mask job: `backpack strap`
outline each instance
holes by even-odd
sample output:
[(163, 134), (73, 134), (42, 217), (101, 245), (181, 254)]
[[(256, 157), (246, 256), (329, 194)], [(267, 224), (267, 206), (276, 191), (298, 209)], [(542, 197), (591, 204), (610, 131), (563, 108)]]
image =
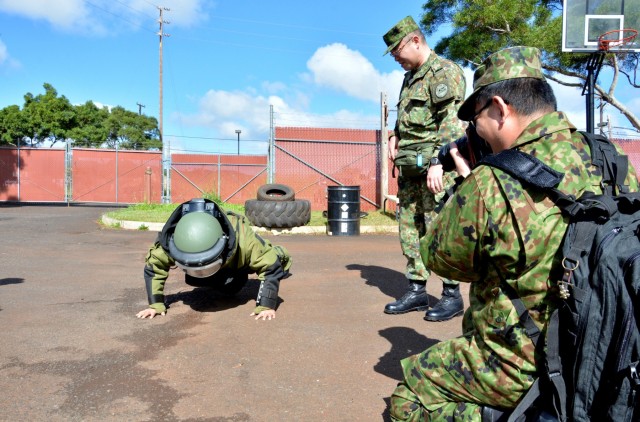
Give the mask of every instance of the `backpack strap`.
[(605, 195), (615, 196), (619, 193), (629, 193), (629, 186), (624, 183), (627, 176), (629, 167), (628, 156), (619, 154), (615, 147), (608, 138), (601, 135), (580, 131), (590, 150), (592, 163), (602, 171), (602, 179), (601, 186)]
[(547, 373), (548, 381), (552, 384), (553, 402), (554, 410), (560, 421), (566, 421), (567, 415), (567, 388), (563, 376), (563, 372), (560, 355), (559, 309), (555, 309), (552, 314), (547, 327), (547, 346), (546, 359)]
[(485, 164), (502, 170), (517, 179), (536, 188), (544, 190), (555, 188), (563, 178), (563, 174), (551, 168), (535, 157), (529, 154), (513, 149), (507, 149), (499, 153), (486, 156), (478, 163), (480, 165)]
[(509, 415), (507, 422), (521, 422), (526, 420), (525, 412), (532, 407), (541, 394), (540, 389), (539, 382), (539, 378), (534, 381), (534, 382), (529, 389), (520, 400), (517, 405)]
[[(523, 185), (535, 188), (546, 192), (550, 198), (561, 210), (566, 215), (573, 218), (595, 220), (606, 220), (617, 211), (617, 206), (612, 198), (607, 195), (596, 195), (591, 192), (587, 192), (578, 200), (571, 195), (566, 194), (556, 188), (563, 178), (563, 174), (553, 169), (532, 155), (518, 150), (507, 149), (499, 153), (487, 156), (479, 163), (500, 169), (520, 181)], [(602, 154), (602, 160), (609, 162)], [(610, 189), (613, 189), (613, 185), (607, 183)], [(618, 167), (606, 166), (611, 169)]]

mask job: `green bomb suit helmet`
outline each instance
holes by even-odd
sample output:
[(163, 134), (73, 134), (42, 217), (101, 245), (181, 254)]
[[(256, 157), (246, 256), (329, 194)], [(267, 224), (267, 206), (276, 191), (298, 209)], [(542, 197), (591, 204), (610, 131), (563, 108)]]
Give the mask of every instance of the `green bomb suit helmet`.
[(221, 267), (223, 263), (222, 256), (227, 244), (228, 238), (217, 219), (205, 211), (195, 211), (183, 215), (178, 222), (169, 240), (169, 253), (176, 263), (186, 274), (198, 278), (206, 278), (216, 273)]

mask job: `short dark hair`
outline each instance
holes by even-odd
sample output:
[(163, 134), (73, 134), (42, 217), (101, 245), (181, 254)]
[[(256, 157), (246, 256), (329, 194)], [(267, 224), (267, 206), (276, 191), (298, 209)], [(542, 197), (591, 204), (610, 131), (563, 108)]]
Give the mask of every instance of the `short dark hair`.
[(505, 102), (513, 107), (518, 114), (525, 115), (531, 115), (537, 112), (552, 112), (557, 110), (557, 103), (556, 98), (551, 87), (547, 81), (535, 78), (513, 78), (494, 83), (486, 86), (479, 91), (476, 100), (476, 104), (484, 104), (495, 96), (501, 97)]

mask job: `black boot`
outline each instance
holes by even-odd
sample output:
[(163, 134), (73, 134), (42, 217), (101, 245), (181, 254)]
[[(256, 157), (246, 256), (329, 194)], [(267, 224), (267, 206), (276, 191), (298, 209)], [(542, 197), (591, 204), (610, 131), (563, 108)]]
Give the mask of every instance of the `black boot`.
[(411, 281), (408, 290), (400, 299), (385, 306), (384, 312), (388, 314), (400, 314), (412, 311), (420, 311), (427, 310), (429, 306), (428, 301), (428, 296), (424, 284)]
[(444, 285), (443, 288), (442, 298), (430, 309), (426, 313), (424, 319), (428, 321), (433, 321), (435, 322), (448, 320), (463, 313), (464, 307), (463, 301), (459, 289), (459, 285)]

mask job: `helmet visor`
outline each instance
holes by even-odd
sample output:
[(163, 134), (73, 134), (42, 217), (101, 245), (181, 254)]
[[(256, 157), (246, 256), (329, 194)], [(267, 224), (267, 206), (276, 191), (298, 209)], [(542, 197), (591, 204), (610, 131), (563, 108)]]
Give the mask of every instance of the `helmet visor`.
[(177, 266), (181, 268), (185, 273), (193, 277), (200, 278), (204, 278), (209, 277), (218, 272), (222, 266), (223, 262), (221, 258), (217, 260), (204, 266), (188, 266), (176, 261)]

